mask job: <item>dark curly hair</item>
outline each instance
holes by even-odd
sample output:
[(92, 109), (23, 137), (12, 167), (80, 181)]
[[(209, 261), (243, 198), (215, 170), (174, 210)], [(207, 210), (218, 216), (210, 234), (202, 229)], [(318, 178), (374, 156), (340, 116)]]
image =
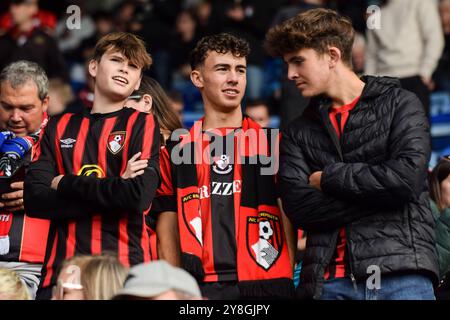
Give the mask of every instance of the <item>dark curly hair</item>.
[(236, 57), (242, 57), (247, 58), (250, 52), (250, 48), (249, 43), (245, 40), (228, 33), (219, 33), (221, 34), (212, 35), (203, 37), (197, 44), (195, 48), (191, 51), (190, 58), (190, 63), (192, 70), (196, 69), (198, 66), (203, 64), (207, 56), (209, 51), (215, 51), (218, 53), (226, 54), (226, 53), (230, 52)]
[(273, 56), (282, 56), (289, 53), (295, 52), (304, 48), (314, 49), (320, 54), (326, 53), (329, 46), (337, 47), (341, 52), (343, 62), (348, 65), (351, 65), (351, 54), (355, 33), (354, 29), (350, 20), (345, 17), (340, 15), (335, 11), (328, 9), (319, 8), (306, 11), (290, 19), (279, 25), (272, 27), (267, 33), (264, 46), (269, 53)]

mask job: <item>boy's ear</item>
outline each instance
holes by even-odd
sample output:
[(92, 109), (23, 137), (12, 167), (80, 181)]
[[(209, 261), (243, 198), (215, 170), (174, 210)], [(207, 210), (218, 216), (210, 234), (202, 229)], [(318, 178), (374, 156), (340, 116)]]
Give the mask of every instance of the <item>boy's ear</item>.
[(203, 78), (199, 70), (192, 70), (190, 76), (192, 83), (198, 88), (203, 88)]
[(145, 112), (150, 112), (152, 108), (153, 100), (152, 96), (148, 94), (144, 94), (142, 99), (144, 100), (145, 108)]
[(89, 74), (94, 78), (96, 77), (97, 72), (98, 62), (96, 60), (92, 59), (93, 60), (90, 60), (88, 67)]
[(336, 47), (329, 47), (328, 53), (330, 58), (329, 63), (330, 68), (334, 68), (339, 61), (340, 61), (342, 57), (341, 50)]

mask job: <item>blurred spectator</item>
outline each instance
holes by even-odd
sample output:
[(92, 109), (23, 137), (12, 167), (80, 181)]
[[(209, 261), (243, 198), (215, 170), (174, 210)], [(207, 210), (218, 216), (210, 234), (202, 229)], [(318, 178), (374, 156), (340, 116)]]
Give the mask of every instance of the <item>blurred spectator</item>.
[(47, 111), (48, 115), (51, 116), (57, 115), (63, 113), (65, 109), (67, 104), (73, 99), (73, 95), (70, 86), (59, 79), (52, 79), (49, 83), (49, 105)]
[(443, 277), (446, 273), (450, 272), (450, 156), (447, 155), (442, 157), (429, 176), (429, 182), (431, 203), (431, 207), (436, 220), (436, 240), (439, 262), (440, 276)]
[(450, 33), (450, 1), (448, 0), (440, 0), (439, 7), (439, 11), (440, 15), (444, 33), (445, 35), (449, 35)]
[(185, 270), (172, 266), (164, 260), (158, 260), (158, 261), (137, 265), (131, 268), (129, 272), (123, 288), (117, 294), (114, 298), (116, 300), (198, 300), (202, 299), (201, 292), (195, 279)]
[[(41, 26), (43, 30), (52, 35), (56, 27), (57, 23), (56, 17), (53, 13), (46, 10), (39, 9), (37, 13), (33, 17), (35, 23)], [(14, 22), (10, 11), (0, 15), (0, 33), (2, 34), (11, 30), (14, 26)], [(11, 0), (10, 3), (20, 3), (20, 1)]]
[(52, 293), (52, 300), (110, 300), (122, 287), (126, 277), (127, 269), (120, 263), (116, 257), (106, 254), (107, 255), (87, 256), (75, 256), (63, 262), (57, 281)]
[(196, 42), (199, 40), (196, 33), (197, 25), (197, 21), (194, 13), (189, 10), (183, 10), (177, 17), (175, 27), (175, 33), (172, 37), (171, 42), (171, 63), (175, 73), (187, 80), (190, 81), (190, 75), (191, 69), (189, 65), (189, 55), (191, 51), (195, 46)]
[(49, 83), (49, 105), (47, 110), (48, 116), (54, 116), (63, 113), (76, 113), (82, 111), (85, 107), (82, 101), (77, 97), (73, 94), (71, 86), (60, 79), (51, 79)]
[(273, 18), (273, 13), (286, 1), (282, 0), (263, 1), (253, 0), (234, 1), (217, 1), (217, 8), (222, 14), (221, 19), (222, 31), (231, 33), (239, 36), (247, 40), (250, 44), (251, 51), (247, 61), (247, 83), (246, 96), (251, 99), (259, 99), (262, 95), (262, 90), (264, 82), (264, 67), (267, 57), (262, 45), (266, 32)]
[(431, 77), (437, 65), (444, 46), (444, 41), (436, 1), (432, 0), (390, 0), (381, 8), (382, 24), (381, 28), (367, 29), (367, 45), (366, 52), (365, 73), (371, 75), (386, 75), (400, 78), (402, 87), (415, 93), (419, 97), (428, 115), (429, 112), (429, 95), (432, 84)]
[(183, 10), (177, 17), (175, 26), (176, 30), (171, 39), (170, 49), (172, 78), (172, 89), (181, 92), (189, 109), (193, 109), (201, 100), (195, 87), (190, 80), (190, 74), (191, 70), (189, 62), (189, 55), (199, 39), (196, 33), (197, 23), (196, 18), (193, 12), (189, 10)]
[(87, 300), (110, 300), (123, 286), (128, 271), (119, 261), (116, 257), (109, 255), (101, 255), (97, 256), (93, 256), (85, 265), (81, 278), (81, 284), (83, 287), (85, 298)]
[(13, 271), (9, 269), (4, 268), (0, 268), (0, 300), (32, 300), (26, 286), (23, 283), (17, 274)]
[(69, 79), (65, 63), (54, 38), (47, 34), (34, 17), (38, 12), (38, 0), (13, 0), (10, 5), (10, 13), (12, 18), (13, 26), (6, 34), (0, 37), (0, 69), (12, 62), (19, 60), (28, 60), (38, 63), (46, 72), (49, 78), (61, 78), (68, 82)]
[(352, 49), (352, 61), (353, 69), (356, 74), (361, 75), (364, 73), (365, 55), (365, 49), (366, 43), (365, 39), (363, 35), (359, 33), (356, 33)]
[(85, 300), (85, 296), (81, 282), (81, 276), (85, 266), (93, 257), (91, 256), (74, 256), (64, 261), (61, 265), (60, 271), (58, 274), (56, 285), (52, 289), (52, 300)]
[(181, 123), (183, 123), (183, 116), (184, 104), (182, 96), (178, 91), (175, 91), (171, 90), (173, 91), (168, 91), (167, 94), (168, 96), (173, 109), (177, 115)]
[(94, 22), (90, 15), (85, 12), (83, 7), (80, 7), (81, 11), (80, 28), (67, 28), (67, 16), (66, 15), (61, 18), (56, 26), (55, 35), (57, 39), (60, 50), (64, 53), (71, 53), (77, 50), (81, 43), (81, 41), (93, 35), (96, 29)]
[(176, 18), (181, 9), (182, 3), (178, 0), (152, 0), (150, 8), (143, 19), (142, 23), (143, 27), (138, 34), (146, 41), (147, 49), (151, 54), (154, 62), (149, 74), (159, 82), (163, 88), (167, 90), (171, 87), (170, 74), (170, 62), (169, 41)]
[(95, 81), (88, 71), (88, 67), (89, 61), (87, 61), (84, 67), (85, 75), (85, 80), (86, 78), (85, 84), (78, 94), (78, 98), (82, 105), (87, 108), (92, 108), (93, 104), (94, 96), (94, 89)]
[[(450, 273), (450, 156), (447, 155), (442, 157), (429, 176), (430, 196), (430, 203), (436, 223), (436, 244), (438, 255), (440, 278), (446, 278), (438, 290), (437, 297), (445, 295), (450, 299), (449, 277)], [(443, 290), (444, 286), (447, 289)]]
[(219, 32), (219, 27), (217, 19), (214, 19), (212, 0), (201, 0), (194, 8), (195, 12), (198, 22), (197, 32), (200, 38), (201, 37)]
[(107, 34), (112, 32), (115, 30), (113, 17), (109, 12), (105, 11), (99, 11), (93, 14), (93, 18), (95, 25), (95, 33), (88, 38), (83, 40), (79, 46), (80, 56), (82, 58), (82, 62), (86, 61), (91, 59), (93, 54), (95, 45), (99, 39)]
[(439, 4), (439, 10), (440, 16), (445, 38), (445, 45), (443, 53), (439, 61), (438, 66), (433, 76), (436, 91), (440, 90), (450, 92), (450, 0), (441, 0)]
[(131, 0), (128, 0), (121, 2), (118, 7), (114, 12), (116, 12), (115, 18), (115, 22), (116, 30), (118, 31), (127, 32), (131, 32), (131, 26), (135, 16), (135, 13), (137, 9), (135, 2), (135, 1)]
[[(28, 61), (17, 61), (4, 68), (0, 74), (0, 131), (14, 133), (10, 139), (2, 139), (0, 166), (1, 175), (0, 186), (1, 203), (0, 208), (0, 266), (14, 270), (29, 289), (30, 295), (34, 300), (41, 278), (41, 271), (44, 260), (47, 239), (49, 231), (49, 220), (31, 218), (28, 209), (25, 214), (23, 195), (25, 175), (36, 155), (37, 144), (41, 131), (47, 125), (48, 89), (48, 79), (42, 68), (35, 63)], [(12, 152), (16, 155), (13, 157), (7, 156)]]
[(268, 128), (269, 126), (270, 119), (269, 112), (269, 108), (266, 102), (262, 100), (252, 100), (248, 101), (245, 109), (245, 113), (254, 120), (262, 127), (264, 128)]

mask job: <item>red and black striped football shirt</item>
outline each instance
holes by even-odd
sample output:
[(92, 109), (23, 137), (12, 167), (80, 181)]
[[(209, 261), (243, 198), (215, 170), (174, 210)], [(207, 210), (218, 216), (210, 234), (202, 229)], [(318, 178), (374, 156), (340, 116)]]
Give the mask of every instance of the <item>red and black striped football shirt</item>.
[[(42, 275), (41, 287), (47, 287), (55, 282), (57, 269), (63, 260), (78, 254), (100, 254), (104, 252), (115, 252), (123, 264), (130, 266), (149, 260), (149, 237), (145, 227), (145, 215), (148, 211), (159, 181), (159, 127), (153, 116), (125, 108), (121, 110), (106, 114), (90, 114), (88, 110), (78, 114), (65, 114), (50, 120), (40, 144), (39, 157), (30, 167), (25, 180), (25, 204), (27, 212), (32, 212), (33, 216), (51, 219), (51, 223)], [(138, 152), (142, 152), (141, 159), (149, 159), (148, 167), (144, 170), (144, 174), (132, 179), (121, 179), (121, 174), (125, 171), (128, 159)], [(64, 174), (56, 191), (50, 188), (53, 177)]]
[[(10, 221), (11, 225), (8, 233), (10, 245), (8, 254), (0, 255), (0, 261), (13, 262), (21, 262), (42, 264), (44, 260), (46, 243), (50, 224), (48, 220), (33, 218), (27, 215), (22, 211), (12, 213), (4, 209), (0, 209), (0, 219), (11, 219)], [(24, 180), (26, 167), (28, 167), (31, 161), (32, 151), (25, 156), (23, 165), (22, 166), (11, 179), (7, 179), (0, 182), (9, 184), (13, 182)]]
[[(9, 220), (10, 228), (8, 233), (9, 239), (9, 252), (0, 256), (0, 261), (13, 262), (20, 262), (42, 264), (44, 260), (46, 246), (50, 223), (51, 222), (45, 219), (32, 218), (23, 211), (17, 211), (13, 213), (9, 212), (3, 207), (0, 211), (0, 220)], [(24, 181), (26, 171), (32, 161), (35, 157), (36, 153), (37, 144), (34, 144), (31, 150), (24, 157), (21, 162), (20, 168), (15, 172), (11, 178), (2, 179), (0, 189), (5, 193), (9, 192), (11, 182), (19, 182)], [(43, 131), (48, 121), (48, 115), (44, 113), (39, 133), (39, 139), (42, 139)]]
[[(238, 154), (236, 149), (227, 150), (226, 143), (237, 148), (237, 143), (231, 144), (235, 138), (235, 128), (219, 128), (212, 131), (203, 131), (202, 149), (201, 154), (211, 155), (215, 159), (212, 165), (206, 162), (196, 165), (198, 187), (200, 200), (202, 220), (202, 243), (204, 248), (203, 263), (205, 274), (203, 281), (207, 282), (228, 281), (238, 281), (237, 266), (236, 219), (239, 215), (238, 213), (242, 180), (242, 174), (239, 166), (235, 166), (234, 153)], [(157, 191), (153, 211), (178, 211), (172, 175), (172, 166), (168, 148), (162, 148), (161, 153), (161, 183)], [(223, 157), (232, 160), (226, 171), (214, 170), (215, 162)], [(218, 154), (216, 149), (209, 146), (212, 141), (224, 145), (219, 150), (224, 152)], [(226, 151), (232, 151), (228, 155)]]

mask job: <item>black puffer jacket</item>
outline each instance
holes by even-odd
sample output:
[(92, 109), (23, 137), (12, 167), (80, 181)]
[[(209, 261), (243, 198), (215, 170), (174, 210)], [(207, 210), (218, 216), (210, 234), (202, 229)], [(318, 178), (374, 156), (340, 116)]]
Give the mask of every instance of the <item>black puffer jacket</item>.
[[(380, 78), (368, 76), (361, 78), (366, 84), (358, 103), (350, 113), (340, 141), (337, 136), (328, 116), (329, 101), (316, 99), (312, 102), (302, 117), (295, 120), (284, 132), (280, 147), (280, 193), (286, 213), (296, 227), (306, 230), (308, 235), (299, 290), (299, 297), (321, 297), (324, 271), (331, 259), (337, 243), (339, 228), (345, 227), (350, 270), (356, 281), (363, 281), (368, 275), (368, 267), (372, 265), (378, 266), (383, 274), (398, 271), (427, 273), (436, 284), (438, 271), (435, 247), (434, 222), (429, 203), (426, 172), (430, 154), (429, 125), (419, 101), (415, 95), (400, 88), (398, 80), (385, 77)], [(314, 171), (323, 171), (321, 182), (322, 192), (308, 185), (309, 177)]]

